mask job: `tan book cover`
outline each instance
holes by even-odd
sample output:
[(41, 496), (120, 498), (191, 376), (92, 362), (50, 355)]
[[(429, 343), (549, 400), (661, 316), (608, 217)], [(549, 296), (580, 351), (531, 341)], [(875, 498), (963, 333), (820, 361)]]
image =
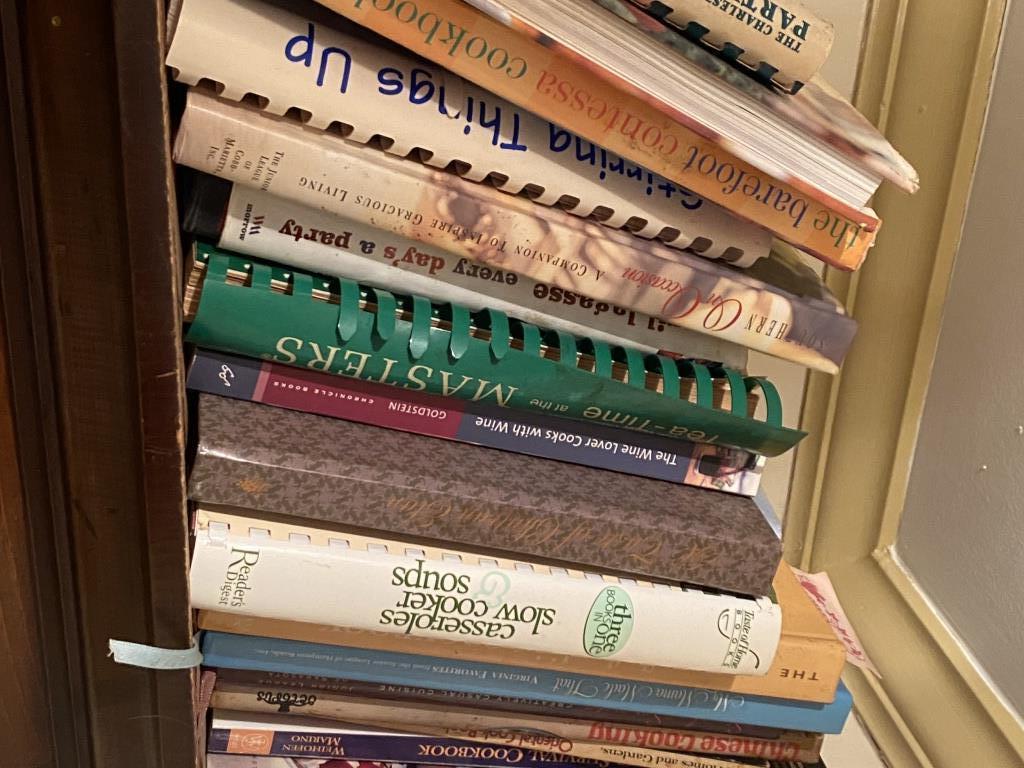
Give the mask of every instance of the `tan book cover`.
[(199, 611), (199, 624), (202, 629), (387, 651), (457, 658), (482, 662), (569, 671), (580, 673), (786, 699), (825, 703), (833, 701), (845, 660), (845, 650), (824, 618), (803, 591), (789, 567), (783, 563), (773, 583), (783, 616), (782, 634), (773, 663), (765, 677), (702, 673), (657, 666), (619, 663), (608, 659), (570, 657), (565, 655), (482, 646), (478, 647), (441, 639), (417, 638), (414, 648), (405, 637), (296, 622), (248, 617), (214, 611)]

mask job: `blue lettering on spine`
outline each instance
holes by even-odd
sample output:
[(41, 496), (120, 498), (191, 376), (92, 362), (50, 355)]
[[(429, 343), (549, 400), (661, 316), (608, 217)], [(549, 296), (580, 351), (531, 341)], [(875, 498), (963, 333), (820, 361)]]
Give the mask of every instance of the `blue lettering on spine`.
[[(406, 71), (394, 66), (383, 66), (376, 72), (377, 92), (384, 96), (404, 98), (413, 105), (435, 104), (439, 114), (449, 117), (462, 118), (462, 133), (467, 136), (476, 128), (484, 131), (492, 145), (502, 150), (524, 152), (530, 148), (521, 140), (521, 115), (519, 111), (488, 103), (483, 99), (467, 95), (460, 110), (447, 103), (445, 85), (436, 81), (429, 70), (414, 66)], [(549, 150), (579, 164), (596, 170), (598, 179), (602, 181), (615, 174), (638, 182), (638, 190), (647, 196), (663, 193), (666, 199), (678, 199), (681, 206), (689, 210), (699, 209), (704, 201), (698, 195), (616, 155), (570, 132), (549, 123)], [(338, 92), (345, 94), (348, 90), (353, 60), (349, 52), (337, 46), (325, 47), (316, 54), (316, 24), (309, 22), (305, 33), (295, 34), (284, 45), (284, 56), (289, 61), (311, 69), (316, 66), (316, 85), (323, 88), (332, 61), (340, 59), (343, 63)]]
[[(286, 58), (290, 61), (303, 64), (307, 68), (312, 66), (314, 56), (315, 38), (315, 25), (309, 21), (307, 28), (307, 33), (294, 36), (287, 41), (284, 51)], [(331, 45), (321, 51), (316, 83), (319, 88), (323, 86), (332, 54), (340, 54), (344, 63), (339, 88), (339, 92), (343, 94), (347, 92), (352, 63), (352, 57), (346, 50)], [(299, 54), (296, 49), (301, 44), (305, 44), (305, 50)]]
[(403, 73), (398, 69), (391, 67), (385, 67), (379, 70), (377, 78), (379, 84), (378, 91), (384, 95), (393, 95), (401, 93), (403, 87), (402, 83), (403, 77)]
[(665, 197), (669, 199), (678, 198), (681, 206), (689, 210), (697, 210), (703, 203), (703, 199), (686, 188), (677, 185), (637, 165), (627, 163), (624, 159), (583, 139), (576, 135), (549, 122), (549, 138), (548, 147), (551, 152), (573, 158), (577, 163), (595, 168), (600, 167), (598, 177), (602, 182), (611, 174), (617, 174), (641, 183), (645, 195), (652, 196), (657, 191), (663, 192)]

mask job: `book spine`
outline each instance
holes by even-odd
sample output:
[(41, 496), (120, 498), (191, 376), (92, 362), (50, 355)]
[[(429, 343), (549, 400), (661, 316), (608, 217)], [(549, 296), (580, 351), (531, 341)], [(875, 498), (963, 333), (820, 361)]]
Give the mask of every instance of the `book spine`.
[(756, 10), (754, 4), (738, 5), (734, 8), (723, 5), (714, 6), (703, 0), (671, 0), (668, 4), (651, 0), (632, 0), (655, 17), (669, 22), (683, 31), (686, 36), (720, 51), (728, 47), (730, 54), (760, 77), (769, 79), (787, 89), (808, 82), (819, 70), (827, 58), (834, 40), (834, 26), (795, 0), (788, 0), (784, 3), (761, 4)]
[[(640, 664), (740, 675), (763, 675), (769, 670), (781, 632), (781, 610), (766, 598), (750, 599), (627, 581), (597, 574), (578, 574), (524, 562), (504, 564), (451, 551), (424, 554), (425, 549), (383, 539), (362, 543), (338, 533), (296, 527), (267, 537), (260, 521), (199, 511), (190, 576), (193, 608), (340, 627), (348, 630), (392, 634), (414, 644), (425, 638), (441, 638), (460, 643), (614, 660), (622, 665)], [(341, 585), (359, 583), (360, 590), (338, 590)], [(676, 638), (688, 638), (682, 647)]]
[[(585, 296), (658, 317), (665, 322), (834, 373), (855, 334), (855, 322), (824, 302), (804, 299), (713, 262), (673, 250), (495, 190), (365, 146), (330, 137), (290, 122), (193, 90), (175, 140), (175, 159), (186, 166), (397, 234), (452, 254)], [(297, 221), (281, 233), (291, 237), (321, 237), (321, 233), (298, 229)]]
[(525, 747), (529, 746), (540, 752), (563, 755), (592, 761), (611, 762), (621, 765), (630, 765), (644, 768), (655, 762), (665, 768), (735, 768), (736, 763), (730, 760), (659, 750), (648, 750), (572, 740), (527, 732), (511, 731), (507, 729), (479, 729), (437, 728), (438, 732), (458, 734), (463, 738), (484, 743), (493, 743), (500, 740)]
[[(334, 720), (372, 728), (385, 727), (430, 736), (473, 742), (502, 745), (551, 755), (554, 759), (609, 762), (642, 768), (655, 764), (671, 768), (735, 768), (735, 764), (710, 757), (660, 749), (594, 742), (562, 735), (554, 724), (541, 732), (527, 723), (511, 727), (467, 724), (479, 719), (474, 716), (450, 711), (408, 712), (403, 708), (368, 702), (318, 698), (307, 699), (302, 713), (323, 720)], [(278, 711), (274, 691), (268, 691), (268, 701), (257, 694), (221, 688), (214, 690), (212, 705), (218, 708), (242, 712), (268, 713)], [(700, 743), (696, 734), (676, 733), (669, 737), (675, 743)], [(707, 741), (713, 748), (716, 743), (712, 740)]]
[(802, 740), (808, 737), (807, 733), (733, 723), (717, 723), (696, 718), (672, 717), (649, 713), (643, 714), (580, 704), (573, 704), (427, 688), (422, 686), (404, 686), (322, 677), (303, 676), (252, 670), (235, 670), (223, 668), (216, 671), (218, 683), (248, 690), (285, 689), (292, 692), (318, 695), (329, 693), (353, 697), (479, 709), (531, 716), (538, 715), (653, 727), (663, 727), (773, 740)]
[[(705, 257), (724, 259), (737, 266), (747, 266), (768, 253), (771, 237), (766, 231), (737, 219), (719, 206), (475, 86), (386, 44), (368, 41), (366, 32), (336, 16), (339, 30), (259, 0), (188, 0), (183, 5), (166, 60), (178, 80), (194, 85), (204, 80), (221, 84), (221, 94), (238, 101), (247, 93), (259, 93), (268, 112), (281, 115), (292, 105), (303, 110), (312, 126), (323, 129), (338, 121), (348, 127), (348, 139), (366, 142), (375, 136), (387, 137), (387, 150), (402, 158), (417, 148), (423, 161), (438, 168), (455, 167), (460, 174), (475, 181), (500, 177), (497, 187), (510, 194), (539, 189), (534, 201), (587, 217), (600, 208), (604, 224), (618, 229), (626, 225), (639, 236), (658, 239), (677, 248), (696, 248)], [(357, 34), (348, 34), (343, 27), (355, 27)]]
[(363, 0), (319, 0), (323, 5), (517, 105), (652, 170), (772, 232), (776, 236), (841, 269), (856, 269), (871, 245), (880, 222), (872, 214), (849, 207), (796, 180), (789, 182), (773, 177), (697, 133), (700, 128), (688, 116), (654, 100), (612, 72), (601, 71), (555, 41), (536, 38), (536, 33), (512, 24), (512, 28), (460, 0), (423, 0), (396, 13), (397, 4), (367, 2)]
[[(522, 277), (513, 272), (481, 266), (466, 258), (455, 258), (439, 249), (426, 249), (420, 243), (272, 195), (266, 195), (239, 184), (231, 184), (226, 204), (219, 197), (213, 205), (209, 195), (197, 195), (191, 208), (204, 207), (211, 210), (190, 210), (185, 222), (205, 222), (214, 226), (192, 226), (190, 230), (228, 250), (264, 258), (322, 274), (350, 278), (373, 286), (421, 295), (433, 300), (460, 304), (474, 310), (492, 307), (529, 323), (652, 353), (662, 350), (688, 358), (711, 360), (739, 370), (746, 369), (747, 350), (739, 346), (663, 322), (656, 318)], [(323, 239), (284, 234), (290, 230), (296, 233), (325, 232)], [(197, 184), (225, 182), (204, 175)], [(333, 243), (325, 244), (326, 233), (333, 234)]]
[(330, 677), (470, 693), (539, 700), (574, 705), (600, 706), (609, 710), (680, 717), (693, 717), (701, 720), (830, 734), (840, 732), (852, 707), (852, 696), (841, 682), (832, 702), (818, 704), (716, 690), (582, 674), (567, 670), (555, 671), (475, 662), (459, 658), (443, 658), (363, 649), (209, 630), (203, 636), (202, 649), (207, 666)]
[[(800, 638), (783, 636), (767, 674), (762, 676), (720, 674), (669, 667), (636, 664), (627, 666), (613, 660), (525, 651), (511, 647), (500, 648), (488, 645), (465, 646), (447, 639), (422, 636), (417, 647), (417, 652), (436, 657), (459, 655), (463, 658), (486, 664), (510, 664), (531, 669), (570, 670), (583, 674), (627, 678), (638, 683), (660, 682), (677, 686), (704, 688), (804, 702), (828, 703), (835, 697), (844, 661), (843, 653), (835, 654), (832, 644), (810, 643)], [(401, 638), (389, 634), (315, 624), (230, 614), (217, 611), (201, 611), (198, 623), (203, 629), (277, 637), (304, 642), (336, 644), (390, 652), (401, 652), (405, 647)]]
[[(579, 367), (579, 340), (569, 337), (558, 338), (559, 360), (543, 355), (539, 328), (522, 325), (523, 343), (512, 346), (512, 326), (505, 315), (489, 309), (484, 319), (494, 327), (488, 340), (471, 334), (469, 313), (453, 309), (453, 325), (449, 330), (433, 326), (435, 309), (427, 299), (403, 299), (413, 310), (400, 318), (393, 309), (374, 313), (360, 308), (360, 288), (353, 282), (333, 286), (321, 277), (223, 253), (201, 243), (198, 262), (206, 265), (199, 303), (188, 330), (187, 340), (200, 346), (377, 383), (520, 410), (554, 414), (574, 420), (601, 423), (675, 439), (729, 446), (771, 456), (785, 452), (806, 435), (781, 425), (781, 403), (771, 383), (725, 370), (720, 383), (729, 383), (720, 408), (713, 405), (713, 380), (680, 376), (680, 364), (667, 358), (647, 359), (634, 350), (620, 350), (629, 364), (624, 381), (616, 378), (611, 348), (593, 340), (595, 362), (592, 371)], [(765, 421), (750, 416), (749, 394), (759, 388), (764, 395)], [(339, 292), (338, 304), (315, 298), (314, 287)], [(278, 278), (292, 281), (293, 289), (286, 293), (275, 289)], [(228, 273), (248, 275), (246, 286), (228, 280)], [(377, 300), (397, 306), (391, 293), (376, 292)], [(649, 373), (660, 389), (649, 388)]]
[[(528, 768), (607, 768), (607, 764), (577, 759), (564, 760), (528, 749), (481, 744), (450, 738), (390, 733), (367, 733), (342, 730), (291, 731), (283, 724), (272, 729), (211, 727), (207, 748), (208, 752), (222, 754), (260, 755), (297, 758), (344, 759), (348, 761), (384, 763), (466, 766), (477, 768), (503, 768), (508, 765)], [(239, 711), (260, 711), (255, 701)], [(248, 703), (249, 698), (233, 693), (231, 699)], [(273, 692), (259, 692), (269, 696)]]
[(519, 412), (420, 393), (207, 350), (197, 350), (191, 363), (186, 383), (189, 389), (388, 428), (646, 477), (747, 496), (756, 494), (764, 461), (753, 454), (726, 448), (626, 433), (599, 425)]
[[(272, 754), (376, 760), (383, 762), (414, 762), (418, 751), (421, 762), (434, 763), (434, 758), (449, 758), (449, 765), (462, 753), (462, 765), (506, 765), (524, 759), (532, 761), (528, 751), (517, 754), (480, 754), (465, 742), (428, 738), (418, 734), (417, 728), (443, 727), (469, 732), (487, 729), (505, 744), (526, 732), (543, 732), (575, 745), (595, 742), (630, 749), (638, 759), (648, 759), (647, 766), (674, 752), (807, 761), (819, 758), (816, 737), (768, 739), (742, 737), (721, 733), (623, 726), (613, 723), (524, 718), (506, 714), (479, 716), (464, 711), (416, 709), (399, 702), (369, 702), (348, 698), (297, 694), (289, 689), (267, 688), (252, 690), (219, 685), (214, 706), (253, 712), (286, 712), (359, 724), (366, 722), (392, 730), (411, 731), (410, 736), (390, 733), (370, 734), (321, 730), (310, 738), (310, 732), (267, 731), (261, 744), (271, 743)], [(232, 744), (230, 729), (216, 729), (224, 735), (214, 738), (210, 751), (256, 753), (250, 729), (240, 729)], [(385, 720), (384, 711), (390, 707), (395, 715)], [(325, 747), (330, 754), (319, 752)]]
[[(246, 508), (438, 541), (457, 542), (469, 548), (492, 546), (496, 529), (501, 531), (502, 548), (531, 560), (559, 560), (671, 583), (686, 583), (748, 595), (768, 595), (779, 566), (781, 543), (751, 499), (579, 467), (413, 435), (203, 394), (199, 398), (200, 440), (189, 478), (189, 496), (199, 502)], [(393, 637), (376, 632), (377, 640)]]

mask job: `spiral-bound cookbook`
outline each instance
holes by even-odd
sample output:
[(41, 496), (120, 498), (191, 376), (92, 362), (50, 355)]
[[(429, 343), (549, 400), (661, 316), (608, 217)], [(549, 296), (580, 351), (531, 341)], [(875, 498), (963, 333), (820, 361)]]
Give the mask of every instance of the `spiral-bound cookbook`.
[(781, 400), (774, 386), (766, 378), (745, 376), (729, 368), (710, 368), (698, 362), (644, 355), (634, 349), (612, 347), (598, 340), (579, 338), (515, 321), (493, 308), (475, 314), (460, 305), (434, 304), (422, 296), (401, 296), (378, 288), (365, 289), (351, 280), (324, 277), (226, 253), (200, 243), (190, 273), (185, 299), (189, 341), (213, 349), (449, 397), (539, 412), (677, 439), (734, 447), (770, 456), (787, 451), (806, 435), (783, 425)]
[(616, 660), (626, 675), (636, 665), (727, 674), (765, 675), (771, 666), (781, 633), (781, 609), (768, 597), (739, 597), (570, 567), (564, 567), (329, 528), (317, 528), (236, 512), (200, 507), (195, 516), (195, 543), (190, 574), (192, 607), (234, 614), (320, 624), (336, 628), (341, 643), (351, 636), (385, 634), (403, 638), (410, 648), (432, 653), (438, 640), (458, 644), (469, 658), (478, 646), (523, 650), (569, 661), (574, 657)]
[(739, 64), (757, 80), (776, 84), (794, 94), (818, 72), (830, 52), (835, 36), (834, 26), (798, 0), (760, 3), (714, 3), (703, 0), (631, 0), (654, 18), (664, 21), (680, 31), (687, 39), (709, 48), (722, 58)]
[[(203, 172), (401, 236), (446, 253), (616, 305), (653, 315), (665, 322), (834, 373), (852, 341), (857, 325), (797, 254), (780, 249), (743, 271), (650, 241), (515, 196), (368, 146), (329, 135), (292, 121), (192, 89), (175, 140), (175, 161)], [(320, 237), (315, 232), (288, 227), (293, 237)]]
[(183, 229), (226, 250), (277, 262), (319, 274), (349, 278), (374, 287), (424, 296), (434, 301), (460, 304), (474, 311), (492, 307), (524, 322), (651, 353), (713, 361), (742, 371), (747, 368), (748, 350), (737, 344), (663, 321), (659, 318), (507, 271), (480, 263), (366, 224), (240, 184), (234, 184), (207, 174), (197, 174), (183, 217)]
[(718, 205), (662, 177), (383, 40), (338, 16), (328, 21), (301, 16), (262, 0), (177, 0), (167, 61), (178, 79), (191, 84), (212, 80), (223, 96), (237, 101), (247, 94), (259, 94), (259, 107), (277, 115), (295, 107), (318, 129), (342, 125), (347, 139), (364, 143), (381, 135), (388, 152), (401, 157), (410, 155), (436, 168), (452, 168), (468, 180), (487, 180), (509, 194), (527, 193), (535, 202), (599, 220), (606, 225), (744, 267), (768, 254), (772, 238), (766, 230), (737, 219)]
[[(866, 205), (884, 175), (906, 189), (916, 189), (916, 174), (873, 127), (848, 104), (832, 98), (819, 133), (793, 119), (804, 111), (799, 104), (766, 103), (771, 96), (801, 100), (808, 86), (792, 97), (774, 94), (742, 73), (734, 73), (768, 95), (759, 99), (629, 22), (627, 7), (617, 13), (589, 0), (421, 0), (397, 15), (395, 5), (332, 0), (320, 3), (501, 96), (681, 184), (766, 229), (778, 237), (842, 269), (857, 269), (873, 241), (881, 222)], [(734, 68), (678, 35), (679, 39), (727, 70)], [(637, 10), (639, 14), (668, 32), (675, 33)]]

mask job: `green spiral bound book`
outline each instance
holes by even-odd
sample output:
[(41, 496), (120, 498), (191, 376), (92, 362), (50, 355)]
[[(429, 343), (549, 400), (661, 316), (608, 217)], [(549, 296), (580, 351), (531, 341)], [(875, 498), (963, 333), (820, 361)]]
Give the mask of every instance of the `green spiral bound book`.
[[(459, 305), (433, 304), (423, 297), (398, 295), (343, 279), (324, 277), (233, 254), (199, 242), (186, 299), (187, 340), (204, 347), (406, 388), (694, 441), (727, 445), (773, 457), (794, 446), (806, 433), (782, 426), (781, 402), (774, 386), (762, 377), (743, 377), (734, 370), (637, 352), (516, 321), (493, 309), (474, 313)], [(750, 396), (759, 391), (765, 418), (748, 416)], [(727, 390), (724, 407), (715, 407), (715, 393)]]

